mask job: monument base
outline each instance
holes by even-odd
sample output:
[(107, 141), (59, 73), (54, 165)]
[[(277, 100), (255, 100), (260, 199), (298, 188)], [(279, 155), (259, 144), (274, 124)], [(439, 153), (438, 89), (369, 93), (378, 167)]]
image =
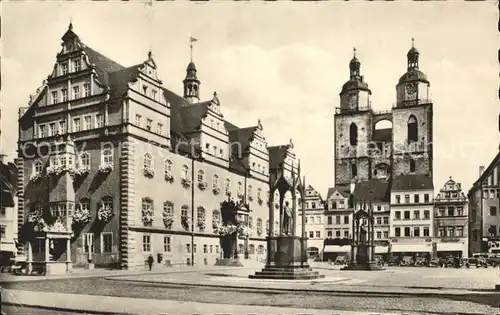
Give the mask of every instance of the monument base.
[(347, 270), (366, 271), (382, 271), (386, 269), (382, 267), (381, 266), (374, 262), (368, 262), (366, 263), (354, 264), (348, 265), (340, 269), (341, 270)]
[(320, 275), (317, 271), (312, 270), (307, 263), (307, 257), (306, 253), (307, 243), (307, 239), (294, 236), (282, 236), (278, 237), (267, 237), (268, 253), (268, 261), (266, 265), (262, 270), (257, 272), (253, 275), (249, 275), (249, 278), (254, 279), (265, 279), (298, 280), (308, 280), (324, 278), (324, 275)]
[(215, 264), (215, 266), (224, 266), (243, 267), (243, 265), (238, 258), (226, 258), (222, 259), (219, 259)]

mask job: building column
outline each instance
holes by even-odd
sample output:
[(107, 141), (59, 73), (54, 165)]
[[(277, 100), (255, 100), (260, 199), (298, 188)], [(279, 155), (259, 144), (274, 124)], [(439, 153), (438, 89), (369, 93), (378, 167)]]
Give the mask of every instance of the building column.
[(295, 191), (292, 195), (292, 228), (291, 226), (292, 231), (291, 232), (293, 237), (297, 236), (296, 235), (296, 233), (297, 223), (296, 225), (297, 219), (297, 210), (296, 212), (297, 207)]
[(45, 262), (49, 262), (50, 260), (50, 240), (47, 236), (45, 239)]
[(66, 241), (66, 245), (67, 259), (66, 258), (67, 263), (71, 263), (71, 240), (69, 237)]
[(33, 260), (32, 245), (31, 241), (32, 240), (28, 241), (27, 259), (28, 266), (28, 272), (30, 275), (33, 269)]

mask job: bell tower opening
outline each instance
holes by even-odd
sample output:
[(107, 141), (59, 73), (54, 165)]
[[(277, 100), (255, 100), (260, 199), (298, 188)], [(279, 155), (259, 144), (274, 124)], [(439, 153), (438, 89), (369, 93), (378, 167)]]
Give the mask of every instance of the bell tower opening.
[(408, 120), (407, 125), (407, 133), (408, 143), (417, 142), (418, 140), (418, 122), (415, 116), (413, 115), (411, 115)]
[(358, 143), (358, 129), (355, 123), (351, 123), (349, 133), (350, 145), (352, 146), (356, 146)]

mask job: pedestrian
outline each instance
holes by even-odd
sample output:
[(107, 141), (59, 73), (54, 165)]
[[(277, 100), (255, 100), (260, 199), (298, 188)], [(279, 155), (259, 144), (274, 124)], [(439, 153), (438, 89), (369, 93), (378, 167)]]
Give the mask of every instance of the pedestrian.
[(152, 267), (154, 260), (153, 256), (150, 254), (147, 260), (149, 267), (149, 271), (153, 270), (152, 269)]

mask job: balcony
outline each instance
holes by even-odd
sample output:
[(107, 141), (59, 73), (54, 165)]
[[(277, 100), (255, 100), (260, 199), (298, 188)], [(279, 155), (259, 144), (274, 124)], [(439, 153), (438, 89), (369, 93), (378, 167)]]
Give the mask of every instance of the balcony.
[(392, 108), (401, 108), (417, 106), (424, 105), (432, 104), (432, 100), (430, 99), (421, 99), (419, 100), (411, 100), (403, 101), (398, 103), (394, 103), (392, 106)]
[(337, 107), (335, 110), (335, 114), (350, 114), (367, 112), (371, 110), (370, 106), (360, 106), (362, 107), (352, 108), (343, 108)]

